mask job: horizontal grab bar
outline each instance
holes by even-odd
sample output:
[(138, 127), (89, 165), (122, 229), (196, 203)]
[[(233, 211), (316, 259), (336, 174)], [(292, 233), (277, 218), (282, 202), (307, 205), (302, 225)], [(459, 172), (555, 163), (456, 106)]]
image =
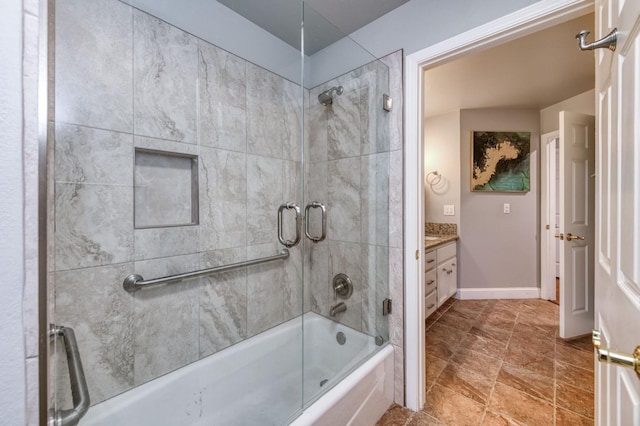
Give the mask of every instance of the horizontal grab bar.
[(124, 289), (128, 292), (134, 292), (140, 289), (144, 289), (160, 285), (181, 281), (186, 279), (193, 278), (220, 272), (228, 271), (236, 269), (265, 263), (277, 260), (282, 260), (289, 257), (289, 249), (282, 249), (279, 254), (272, 256), (219, 266), (191, 272), (167, 276), (148, 280), (144, 280), (142, 276), (138, 274), (132, 274), (126, 277), (123, 283)]

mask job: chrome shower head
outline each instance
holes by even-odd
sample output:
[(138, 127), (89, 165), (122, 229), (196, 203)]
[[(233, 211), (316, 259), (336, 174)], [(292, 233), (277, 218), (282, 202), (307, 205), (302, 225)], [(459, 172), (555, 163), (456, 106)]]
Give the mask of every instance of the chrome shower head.
[(336, 86), (338, 87), (333, 87), (325, 91), (318, 95), (318, 99), (320, 103), (324, 106), (328, 106), (332, 104), (334, 95), (341, 95), (344, 90), (342, 86)]

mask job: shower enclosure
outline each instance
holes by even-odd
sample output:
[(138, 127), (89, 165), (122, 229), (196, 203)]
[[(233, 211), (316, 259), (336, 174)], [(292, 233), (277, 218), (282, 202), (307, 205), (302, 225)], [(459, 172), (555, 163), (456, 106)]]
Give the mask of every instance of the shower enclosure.
[[(48, 378), (49, 405), (52, 416), (78, 418), (89, 410), (79, 424), (141, 424), (120, 413), (116, 401), (137, 400), (153, 386), (168, 389), (167, 380), (195, 365), (216, 365), (200, 375), (216, 378), (188, 396), (190, 404), (171, 409), (185, 411), (191, 425), (204, 421), (205, 396), (219, 400), (207, 424), (276, 424), (288, 424), (324, 393), (389, 342), (389, 185), (390, 145), (388, 113), (383, 109), (383, 96), (389, 92), (389, 69), (300, 0), (281, 2), (110, 0), (49, 0), (49, 82), (48, 189), (49, 195), (48, 322), (52, 323)], [(170, 404), (173, 396), (155, 401), (157, 407)], [(233, 400), (244, 404), (229, 411)], [(340, 361), (329, 368), (328, 358)]]

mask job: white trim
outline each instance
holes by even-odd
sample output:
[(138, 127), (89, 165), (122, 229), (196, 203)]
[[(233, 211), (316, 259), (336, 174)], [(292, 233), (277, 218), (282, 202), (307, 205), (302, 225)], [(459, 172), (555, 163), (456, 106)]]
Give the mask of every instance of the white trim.
[(511, 288), (466, 288), (458, 289), (455, 298), (462, 300), (493, 299), (536, 299), (540, 298), (541, 290), (540, 288), (526, 287), (513, 287)]
[(405, 227), (405, 387), (405, 401), (407, 408), (418, 412), (423, 407), (426, 395), (425, 374), (423, 303), (424, 268), (422, 262), (415, 259), (415, 252), (424, 253), (424, 207), (422, 201), (422, 151), (421, 147), (422, 135), (421, 119), (422, 111), (422, 76), (425, 68), (443, 63), (468, 53), (479, 51), (540, 30), (588, 13), (593, 10), (593, 0), (542, 0), (530, 6), (407, 56), (405, 60), (405, 106), (406, 110), (405, 127), (405, 163), (404, 167), (405, 199), (404, 221)]

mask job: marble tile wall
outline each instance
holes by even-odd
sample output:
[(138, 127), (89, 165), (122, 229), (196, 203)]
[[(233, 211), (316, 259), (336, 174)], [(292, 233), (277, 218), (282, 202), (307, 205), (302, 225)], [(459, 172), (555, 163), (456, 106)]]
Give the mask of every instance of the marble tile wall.
[[(301, 202), (301, 87), (117, 0), (66, 0), (55, 3), (55, 110), (49, 127), (55, 143), (53, 184), (53, 260), (50, 271), (56, 322), (75, 328), (90, 390), (92, 405), (302, 314), (302, 254), (299, 248), (290, 249), (290, 259), (131, 294), (122, 290), (122, 280), (133, 272), (152, 278), (276, 254), (282, 248), (277, 242), (276, 209), (286, 201)], [(134, 229), (134, 160), (137, 147), (198, 157), (199, 224), (195, 225)], [(57, 390), (63, 401), (69, 401), (69, 391), (64, 382)], [(59, 357), (57, 366), (64, 375), (64, 357)]]

